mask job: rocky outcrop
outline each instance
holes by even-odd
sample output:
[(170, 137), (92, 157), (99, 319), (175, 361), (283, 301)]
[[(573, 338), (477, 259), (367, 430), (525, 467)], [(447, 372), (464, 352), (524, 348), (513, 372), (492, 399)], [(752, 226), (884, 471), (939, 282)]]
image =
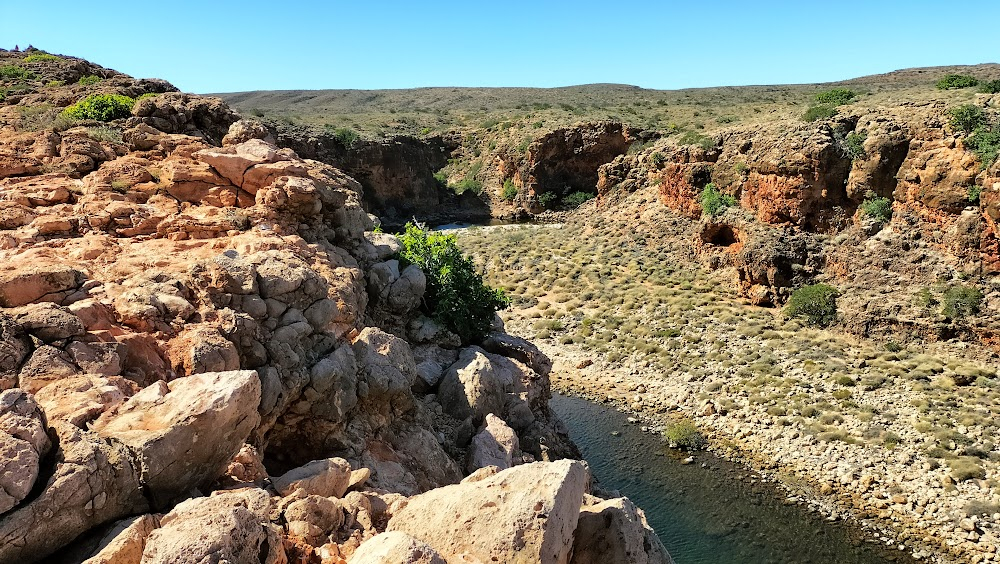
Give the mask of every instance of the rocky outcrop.
[[(515, 470), (527, 463), (577, 454), (548, 407), (550, 361), (529, 343), (495, 332), (484, 346), (463, 347), (460, 339), (417, 311), (428, 281), (418, 267), (398, 265), (399, 240), (374, 230), (375, 220), (364, 211), (362, 185), (338, 169), (272, 145), (267, 128), (241, 121), (220, 101), (176, 92), (141, 99), (130, 117), (104, 125), (117, 135), (92, 136), (91, 127), (0, 132), (0, 154), (31, 155), (31, 166), (11, 166), (0, 187), (0, 303), (0, 442), (4, 472), (0, 485), (0, 562), (32, 562), (64, 549), (77, 561), (342, 561), (385, 530), (407, 499), (463, 480), (464, 470), (495, 464)], [(545, 537), (546, 523), (561, 531), (557, 541), (538, 540), (545, 550), (564, 554), (572, 542), (568, 519), (532, 516), (532, 533)], [(418, 559), (421, 544), (394, 536), (380, 549)], [(563, 464), (572, 475), (572, 515), (578, 514), (581, 465)], [(379, 182), (395, 182), (399, 177), (386, 173)]]

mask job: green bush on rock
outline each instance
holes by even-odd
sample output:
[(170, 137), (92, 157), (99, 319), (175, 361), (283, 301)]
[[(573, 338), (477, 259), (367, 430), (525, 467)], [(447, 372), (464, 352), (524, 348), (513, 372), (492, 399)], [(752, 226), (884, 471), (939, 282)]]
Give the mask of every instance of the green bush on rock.
[(113, 94), (92, 94), (65, 109), (62, 113), (64, 117), (72, 119), (85, 120), (110, 121), (130, 116), (135, 100), (128, 96)]
[(692, 422), (686, 420), (667, 425), (664, 433), (664, 437), (672, 448), (679, 448), (687, 450), (700, 450), (706, 447), (707, 442), (704, 436)]
[(976, 78), (968, 75), (950, 74), (939, 80), (936, 84), (936, 88), (943, 90), (965, 88), (977, 86), (980, 82)]
[(836, 298), (840, 295), (837, 289), (827, 284), (815, 284), (798, 288), (790, 297), (786, 311), (786, 315), (790, 317), (803, 317), (809, 324), (822, 327), (828, 326), (836, 320), (837, 310)]
[(963, 286), (952, 286), (945, 291), (942, 298), (942, 314), (950, 320), (958, 320), (974, 314), (978, 313), (984, 295), (978, 288)]
[(723, 212), (726, 208), (731, 207), (736, 205), (736, 199), (731, 195), (719, 192), (713, 183), (709, 183), (704, 188), (700, 196), (700, 200), (704, 213), (713, 217)]
[(475, 264), (458, 249), (455, 235), (429, 231), (413, 224), (406, 224), (404, 233), (399, 236), (403, 248), (398, 257), (405, 263), (414, 264), (421, 268), (427, 277), (427, 287), (424, 298), (424, 311), (437, 321), (461, 337), (464, 343), (474, 343), (482, 340), (489, 331), (494, 313), (509, 306), (510, 300), (502, 289), (492, 289), (484, 283), (482, 274), (476, 271)]
[(857, 95), (854, 91), (844, 88), (835, 88), (818, 93), (815, 97), (816, 101), (822, 104), (830, 104), (836, 106), (847, 104), (851, 102)]
[(971, 104), (964, 105), (952, 108), (948, 111), (949, 117), (949, 122), (952, 127), (967, 134), (969, 134), (986, 124), (986, 117), (981, 107)]

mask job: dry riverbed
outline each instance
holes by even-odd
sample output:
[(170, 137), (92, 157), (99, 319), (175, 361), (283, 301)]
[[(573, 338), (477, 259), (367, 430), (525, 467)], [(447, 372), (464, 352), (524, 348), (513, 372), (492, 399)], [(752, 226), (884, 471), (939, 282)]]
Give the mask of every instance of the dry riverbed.
[(750, 307), (731, 290), (732, 273), (698, 268), (684, 233), (687, 226), (647, 197), (630, 211), (611, 218), (596, 214), (561, 225), (464, 230), (458, 242), (488, 269), (490, 282), (507, 288), (515, 297), (514, 307), (504, 315), (508, 331), (534, 340), (555, 362), (552, 380), (554, 390), (612, 403), (635, 414), (654, 433), (682, 419), (694, 422), (719, 454), (750, 466), (786, 485), (791, 499), (811, 503), (833, 518), (859, 519), (889, 543), (931, 562), (1000, 562), (1000, 502), (995, 437), (1000, 409), (1000, 389), (985, 352), (962, 343), (876, 343), (786, 320), (778, 310)]

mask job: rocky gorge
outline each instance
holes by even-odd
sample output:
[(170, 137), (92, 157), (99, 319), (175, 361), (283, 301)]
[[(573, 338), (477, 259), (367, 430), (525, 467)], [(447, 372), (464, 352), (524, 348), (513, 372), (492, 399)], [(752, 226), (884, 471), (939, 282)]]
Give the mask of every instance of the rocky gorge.
[[(635, 504), (597, 486), (548, 404), (552, 361), (529, 341), (507, 334), (498, 318), (486, 338), (468, 342), (437, 322), (420, 308), (428, 280), (419, 267), (399, 261), (400, 241), (378, 229), (378, 218), (366, 212), (364, 186), (338, 168), (275, 145), (272, 131), (212, 98), (181, 93), (163, 80), (137, 80), (82, 60), (32, 51), (0, 51), (5, 86), (0, 111), (0, 415), (3, 472), (0, 476), (0, 562), (152, 563), (157, 562), (670, 562), (669, 556)], [(94, 94), (129, 99), (131, 112), (108, 119), (69, 119), (66, 108)]]

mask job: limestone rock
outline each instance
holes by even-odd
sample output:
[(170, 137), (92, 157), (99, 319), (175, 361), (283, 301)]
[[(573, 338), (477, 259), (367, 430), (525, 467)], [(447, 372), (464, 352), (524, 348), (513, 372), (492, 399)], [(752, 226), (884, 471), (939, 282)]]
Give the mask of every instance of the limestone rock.
[(102, 436), (122, 441), (137, 453), (142, 463), (142, 480), (154, 505), (160, 508), (194, 487), (207, 484), (221, 475), (259, 421), (257, 407), (260, 401), (260, 382), (254, 370), (201, 374), (175, 380), (169, 384), (158, 382), (144, 389), (119, 407), (104, 414), (92, 425), (92, 429)]
[(96, 419), (103, 413), (122, 404), (133, 392), (131, 383), (121, 378), (117, 378), (113, 381), (107, 378), (85, 375), (61, 379), (57, 385), (48, 385), (36, 392), (36, 398), (43, 407), (50, 421), (64, 421), (84, 429), (88, 423)]
[(512, 376), (508, 373), (504, 372), (478, 347), (470, 347), (462, 350), (458, 359), (446, 372), (439, 385), (439, 400), (443, 408), (455, 418), (462, 420), (471, 416), (477, 424), (482, 421), (488, 413), (500, 414), (503, 410), (506, 392), (512, 386)]
[(491, 466), (504, 470), (513, 466), (515, 454), (519, 454), (518, 437), (512, 429), (506, 425), (502, 419), (490, 413), (486, 416), (484, 428), (474, 436), (468, 450), (467, 456), (466, 471), (472, 473), (481, 468)]
[(272, 144), (275, 142), (274, 137), (263, 123), (258, 120), (250, 118), (243, 118), (233, 123), (222, 140), (222, 146), (237, 145), (253, 139), (260, 139)]
[(0, 307), (16, 307), (41, 301), (60, 302), (82, 284), (84, 279), (84, 273), (65, 265), (54, 264), (41, 266), (29, 265), (18, 266), (0, 271)]
[(20, 324), (23, 330), (47, 343), (62, 339), (83, 335), (86, 331), (82, 321), (66, 308), (50, 303), (41, 303), (26, 306), (12, 310), (16, 322)]
[(105, 439), (67, 424), (56, 423), (55, 427), (59, 435), (59, 447), (55, 459), (55, 471), (37, 498), (0, 518), (0, 562), (30, 562), (52, 554), (85, 531), (100, 524), (131, 514), (145, 512), (148, 508), (139, 479), (140, 470), (132, 452), (118, 441)]
[(581, 462), (562, 460), (555, 462), (526, 464), (504, 471), (484, 480), (439, 488), (414, 497), (390, 519), (386, 531), (401, 531), (428, 544), (447, 558), (466, 553), (485, 562), (538, 562), (544, 564), (567, 563), (570, 557), (581, 504), (589, 478), (586, 468)]
[(349, 564), (447, 564), (446, 560), (430, 546), (403, 532), (394, 531), (380, 534), (362, 544), (349, 560)]
[(40, 471), (39, 462), (51, 449), (51, 442), (46, 432), (47, 426), (45, 415), (32, 396), (22, 390), (14, 389), (0, 393), (0, 514), (5, 513), (23, 500), (32, 489)]
[(276, 490), (284, 496), (290, 495), (298, 489), (309, 495), (317, 495), (327, 497), (342, 497), (350, 484), (351, 472), (350, 464), (345, 460), (338, 457), (329, 459), (315, 460), (301, 467), (292, 470), (272, 480), (272, 484)]
[(576, 532), (571, 564), (672, 564), (672, 560), (664, 547), (646, 521), (644, 513), (627, 498), (621, 498), (606, 500), (586, 496), (585, 504), (582, 508)]
[(210, 562), (253, 563), (270, 564), (285, 562), (285, 555), (279, 535), (270, 524), (271, 497), (263, 490), (252, 488), (240, 490), (221, 492), (208, 497), (193, 498), (180, 503), (161, 518), (161, 526), (148, 537), (142, 556), (141, 564), (198, 564)]
[(552, 370), (552, 361), (533, 344), (524, 339), (500, 332), (493, 332), (488, 335), (482, 345), (485, 351), (515, 359), (528, 366), (541, 376), (547, 376)]
[(86, 560), (82, 564), (140, 564), (147, 538), (159, 525), (159, 518), (155, 515), (145, 514), (140, 516), (126, 519), (119, 522), (112, 529), (100, 542), (98, 552)]

